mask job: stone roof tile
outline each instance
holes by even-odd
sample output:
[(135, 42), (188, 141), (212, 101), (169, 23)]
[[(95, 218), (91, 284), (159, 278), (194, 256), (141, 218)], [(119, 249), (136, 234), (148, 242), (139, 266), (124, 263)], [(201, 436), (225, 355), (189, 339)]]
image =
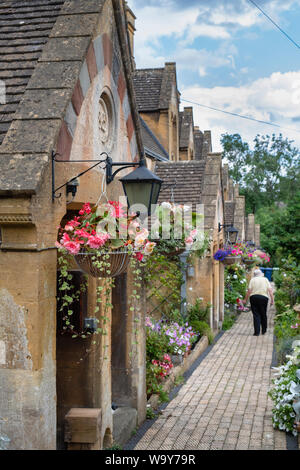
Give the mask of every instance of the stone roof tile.
[(166, 201), (171, 201), (173, 196), (175, 204), (191, 204), (194, 206), (201, 203), (201, 199), (202, 193), (205, 168), (205, 161), (192, 161), (184, 162), (157, 163), (155, 170), (156, 175), (160, 177), (164, 181), (159, 199), (159, 203)]
[(64, 0), (13, 0), (9, 1), (1, 2), (0, 11), (0, 80), (4, 81), (6, 92), (6, 104), (0, 104), (0, 146), (9, 128), (14, 117), (14, 114), (27, 86), (29, 80), (48, 40), (49, 36), (62, 7)]
[(138, 110), (140, 112), (154, 111), (162, 109), (168, 109), (172, 94), (173, 85), (176, 85), (176, 67), (174, 63), (166, 63), (164, 68), (136, 69), (133, 75), (133, 80), (135, 91)]

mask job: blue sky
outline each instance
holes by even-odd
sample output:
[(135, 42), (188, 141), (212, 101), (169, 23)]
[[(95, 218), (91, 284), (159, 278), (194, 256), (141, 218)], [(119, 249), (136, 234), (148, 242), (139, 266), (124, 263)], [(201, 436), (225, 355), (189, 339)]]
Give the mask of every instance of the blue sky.
[[(137, 16), (136, 24), (135, 57), (138, 68), (159, 67), (168, 61), (176, 61), (178, 84), (183, 99), (245, 115), (260, 120), (277, 122), (286, 129), (281, 129), (232, 117), (194, 105), (195, 125), (199, 125), (202, 130), (212, 129), (215, 152), (221, 149), (219, 142), (222, 133), (240, 133), (245, 140), (252, 141), (257, 134), (281, 133), (300, 146), (300, 50), (294, 45), (247, 0), (130, 0), (129, 5)], [(257, 4), (300, 45), (300, 0), (255, 0)], [(181, 106), (190, 106), (183, 100)]]

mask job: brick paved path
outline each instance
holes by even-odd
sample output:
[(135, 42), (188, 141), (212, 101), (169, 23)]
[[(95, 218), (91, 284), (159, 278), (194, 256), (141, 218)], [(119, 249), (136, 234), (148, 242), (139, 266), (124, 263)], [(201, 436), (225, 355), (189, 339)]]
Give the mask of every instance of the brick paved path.
[(136, 445), (135, 450), (259, 450), (286, 450), (286, 433), (273, 429), (272, 420), (272, 402), (267, 393), (270, 387), (273, 374), (271, 367), (273, 350), (273, 322), (274, 312), (271, 308), (268, 315), (269, 321), (268, 333), (263, 336), (253, 337), (252, 312), (241, 314), (232, 329), (225, 332), (182, 387), (177, 395), (168, 405), (159, 417)]

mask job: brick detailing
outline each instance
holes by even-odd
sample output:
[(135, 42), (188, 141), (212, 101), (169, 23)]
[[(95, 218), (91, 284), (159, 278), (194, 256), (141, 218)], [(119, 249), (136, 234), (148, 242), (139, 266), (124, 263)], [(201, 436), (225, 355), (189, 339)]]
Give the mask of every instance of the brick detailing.
[(104, 65), (107, 65), (111, 71), (112, 68), (112, 62), (113, 50), (112, 43), (110, 39), (106, 33), (104, 33), (103, 36), (103, 45), (104, 61)]
[(68, 129), (67, 124), (63, 121), (57, 143), (57, 147), (56, 149), (59, 156), (58, 158), (66, 161), (70, 159), (71, 150), (72, 146), (73, 139)]
[(93, 79), (97, 76), (98, 72), (95, 54), (95, 51), (92, 43), (89, 48), (87, 54), (86, 59), (89, 75), (91, 83)]
[(130, 114), (127, 120), (126, 124), (128, 136), (128, 137), (130, 141), (133, 135), (134, 130), (134, 126), (133, 122), (132, 115)]
[(78, 80), (75, 86), (71, 102), (72, 100), (73, 107), (77, 115), (77, 117), (80, 113), (81, 108), (84, 98), (80, 83), (80, 81)]
[(124, 76), (125, 75), (121, 72), (119, 75), (118, 82), (118, 92), (120, 99), (121, 103), (123, 103), (124, 98), (126, 90), (126, 84)]
[[(85, 61), (81, 69), (80, 76), (82, 81), (87, 75), (87, 68), (90, 84), (96, 76), (104, 70), (99, 70), (100, 66), (108, 67), (110, 71), (110, 80), (117, 90), (124, 117), (126, 121), (126, 125), (129, 142), (132, 153), (132, 158), (136, 158), (136, 152), (137, 145), (135, 137), (135, 129), (131, 111), (128, 107), (128, 99), (126, 86), (126, 82), (119, 57), (112, 57), (118, 53), (113, 48), (111, 40), (106, 33), (96, 38), (91, 44), (88, 50)], [(76, 115), (72, 120), (73, 130), (69, 128), (66, 134), (65, 122), (62, 127), (60, 137), (62, 139), (67, 139), (64, 147), (69, 149), (70, 143), (70, 139), (72, 140), (73, 131), (76, 125), (77, 117), (80, 113), (81, 107), (85, 97), (87, 90), (83, 91), (82, 82), (79, 78), (74, 89), (71, 102)], [(103, 51), (103, 58), (97, 57), (97, 54)], [(87, 88), (88, 84), (88, 78), (83, 82)], [(102, 46), (98, 47), (101, 40)], [(61, 139), (59, 145), (63, 145)]]

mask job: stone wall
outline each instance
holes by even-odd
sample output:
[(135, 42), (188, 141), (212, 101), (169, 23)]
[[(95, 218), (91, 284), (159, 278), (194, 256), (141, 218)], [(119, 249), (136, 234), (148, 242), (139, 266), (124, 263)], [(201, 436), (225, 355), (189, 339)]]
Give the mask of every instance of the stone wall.
[[(55, 163), (55, 189), (89, 167), (90, 163), (75, 163), (75, 160), (98, 160), (102, 151), (107, 151), (114, 160), (132, 161), (138, 159), (142, 149), (130, 86), (123, 46), (118, 42), (122, 35), (115, 22), (119, 9), (118, 2), (94, 0), (84, 3), (72, 0), (65, 3), (35, 69), (11, 126), (0, 148), (0, 194), (0, 222), (2, 237), (0, 256), (0, 393), (0, 444), (6, 449), (55, 449), (57, 421), (63, 435), (63, 419), (68, 407), (100, 408), (102, 413), (100, 446), (111, 444), (112, 435), (111, 384), (111, 352), (110, 329), (107, 337), (99, 338), (95, 349), (85, 359), (84, 364), (76, 364), (90, 345), (66, 337), (60, 338), (56, 346), (57, 251), (55, 247), (58, 226), (68, 210), (76, 210), (85, 202), (96, 203), (100, 197), (104, 170), (96, 169), (81, 178), (78, 192), (72, 203), (67, 205), (66, 193), (61, 190), (61, 197), (52, 201), (51, 153), (56, 150), (59, 159), (73, 163)], [(132, 405), (138, 409), (140, 420), (144, 419), (145, 390), (141, 384), (145, 375), (143, 350), (141, 345), (136, 354), (136, 364), (130, 372), (132, 387)], [(118, 199), (122, 187), (117, 180), (108, 187), (107, 198)], [(130, 343), (136, 329), (135, 324), (130, 320), (126, 332), (127, 339)], [(90, 313), (95, 299), (95, 284), (89, 297)], [(137, 333), (143, 343), (143, 321)]]

